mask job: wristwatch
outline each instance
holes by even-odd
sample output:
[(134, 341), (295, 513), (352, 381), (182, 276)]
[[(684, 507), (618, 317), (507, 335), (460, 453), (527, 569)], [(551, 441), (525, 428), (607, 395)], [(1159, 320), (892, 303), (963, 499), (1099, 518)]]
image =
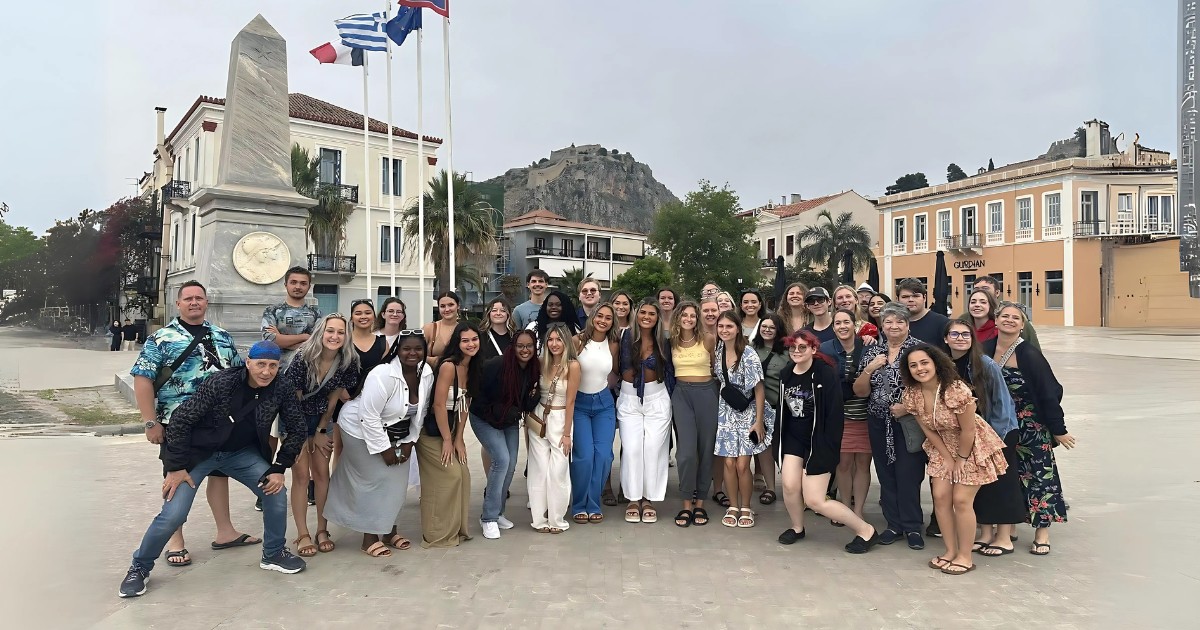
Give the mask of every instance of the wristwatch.
[(328, 427), (324, 427), (322, 428), (317, 429), (317, 433), (322, 434), (327, 434), (328, 432)]
[(154, 428), (157, 424), (158, 423), (154, 420), (146, 420), (144, 423), (144, 428), (147, 430)]

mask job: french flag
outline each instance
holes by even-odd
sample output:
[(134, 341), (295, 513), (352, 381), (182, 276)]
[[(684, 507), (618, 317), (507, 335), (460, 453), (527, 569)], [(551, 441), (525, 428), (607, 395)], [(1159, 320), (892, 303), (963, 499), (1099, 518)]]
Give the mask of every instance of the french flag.
[(310, 53), (322, 64), (336, 64), (358, 66), (363, 66), (364, 51), (361, 49), (351, 48), (338, 43), (327, 42), (311, 50)]
[(444, 17), (449, 18), (449, 0), (399, 0), (398, 3), (401, 6), (409, 7), (418, 9), (427, 8)]

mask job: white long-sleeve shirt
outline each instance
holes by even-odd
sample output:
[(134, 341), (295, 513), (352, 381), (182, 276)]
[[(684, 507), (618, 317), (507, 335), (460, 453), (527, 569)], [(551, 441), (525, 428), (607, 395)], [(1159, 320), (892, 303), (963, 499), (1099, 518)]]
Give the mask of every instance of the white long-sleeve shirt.
[[(377, 454), (392, 447), (383, 428), (402, 419), (408, 409), (410, 394), (399, 358), (373, 368), (366, 377), (359, 397), (344, 404), (339, 415), (338, 424), (346, 434), (366, 442), (370, 454)], [(422, 362), (416, 415), (408, 435), (401, 443), (415, 443), (422, 429), (424, 417), (430, 401), (434, 375), (432, 368), (427, 363)]]

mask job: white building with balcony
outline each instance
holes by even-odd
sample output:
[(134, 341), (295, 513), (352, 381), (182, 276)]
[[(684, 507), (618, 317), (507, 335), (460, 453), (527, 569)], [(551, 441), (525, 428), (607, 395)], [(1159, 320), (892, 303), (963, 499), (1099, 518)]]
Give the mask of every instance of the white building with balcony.
[(770, 203), (761, 207), (743, 211), (738, 215), (747, 218), (753, 217), (755, 224), (754, 242), (762, 265), (764, 276), (775, 278), (775, 257), (782, 255), (787, 263), (791, 265), (800, 246), (798, 233), (803, 229), (818, 224), (820, 212), (827, 210), (835, 221), (843, 212), (851, 212), (854, 222), (866, 228), (871, 237), (872, 248), (879, 241), (878, 213), (873, 202), (852, 190), (805, 200), (797, 194), (782, 198), (779, 204)]
[[(645, 256), (647, 235), (628, 230), (592, 225), (569, 220), (548, 210), (538, 209), (508, 220), (503, 227), (505, 238), (501, 248), (501, 260), (505, 262), (506, 271), (523, 279), (533, 269), (542, 269), (550, 276), (552, 285), (563, 277), (564, 273), (573, 269), (582, 269), (584, 273), (596, 279), (606, 288), (635, 262)], [(575, 287), (564, 287), (565, 292), (573, 294)]]
[[(417, 134), (392, 126), (393, 150), (389, 155), (386, 123), (372, 119), (364, 164), (363, 115), (302, 93), (289, 94), (292, 142), (307, 150), (310, 156), (319, 158), (320, 185), (337, 187), (343, 200), (354, 205), (340, 253), (318, 252), (310, 240), (308, 252), (292, 264), (305, 266), (314, 273), (313, 291), (322, 312), (348, 311), (351, 300), (367, 296), (377, 301), (389, 295), (397, 295), (409, 305), (409, 323), (417, 323), (419, 291), (432, 292), (434, 270), (426, 261), (425, 282), (422, 288), (415, 246), (410, 248), (401, 225), (403, 209), (416, 201), (437, 169), (436, 153), (443, 141), (427, 135), (424, 139), (425, 164), (418, 164)], [(163, 135), (165, 109), (159, 108), (159, 135), (153, 171), (141, 179), (143, 195), (157, 199), (164, 207), (164, 228), (159, 283), (166, 291), (167, 316), (172, 316), (173, 277), (195, 266), (198, 249), (206, 245), (196, 242), (198, 209), (188, 202), (193, 192), (215, 184), (225, 100), (201, 95), (168, 134)], [(390, 205), (395, 207), (394, 229)]]

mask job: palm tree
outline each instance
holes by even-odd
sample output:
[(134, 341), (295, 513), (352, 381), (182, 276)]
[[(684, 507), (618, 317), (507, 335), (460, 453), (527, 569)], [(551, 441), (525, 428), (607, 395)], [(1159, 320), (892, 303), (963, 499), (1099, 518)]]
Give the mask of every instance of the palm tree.
[(574, 267), (563, 272), (562, 281), (558, 283), (558, 289), (570, 296), (573, 302), (578, 306), (578, 287), (586, 277), (582, 268), (578, 267)]
[(341, 199), (339, 187), (321, 186), (319, 180), (320, 157), (311, 157), (307, 151), (298, 144), (294, 144), (291, 151), (292, 183), (298, 193), (318, 200), (317, 205), (309, 209), (305, 227), (309, 238), (313, 243), (318, 256), (337, 256), (341, 254), (345, 238), (345, 229), (354, 207)]
[[(454, 178), (454, 202), (456, 275), (465, 272), (471, 281), (480, 279), (478, 270), (486, 268), (495, 252), (496, 227), (493, 221), (494, 210), (474, 186), (467, 182), (465, 175), (455, 173)], [(448, 174), (442, 169), (429, 183), (429, 189), (424, 195), (425, 249), (434, 267), (437, 287), (449, 289), (448, 282), (449, 273)], [(414, 200), (404, 209), (402, 221), (406, 240), (415, 246), (419, 237), (418, 203)]]
[(841, 212), (835, 220), (829, 210), (823, 210), (818, 214), (816, 223), (801, 230), (798, 235), (800, 246), (796, 255), (797, 266), (807, 266), (818, 265), (824, 267), (825, 286), (831, 289), (837, 284), (838, 266), (845, 251), (851, 251), (855, 270), (865, 269), (873, 254), (870, 234), (865, 227), (854, 222), (852, 212)]

